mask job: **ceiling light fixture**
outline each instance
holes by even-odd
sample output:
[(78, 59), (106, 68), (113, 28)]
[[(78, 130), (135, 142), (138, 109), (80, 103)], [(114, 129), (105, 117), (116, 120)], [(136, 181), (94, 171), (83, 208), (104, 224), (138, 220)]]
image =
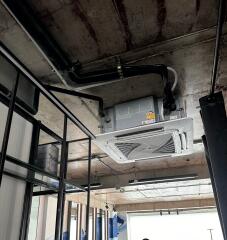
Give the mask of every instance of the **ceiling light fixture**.
[(156, 183), (160, 183), (173, 182), (180, 181), (193, 180), (197, 178), (199, 176), (196, 174), (189, 174), (185, 175), (179, 175), (171, 176), (159, 177), (151, 178), (135, 179), (129, 180), (129, 184), (132, 185), (152, 184)]
[[(101, 183), (92, 183), (90, 186), (91, 190), (96, 189), (97, 189), (103, 186)], [(89, 187), (87, 185), (83, 185), (81, 186), (85, 188), (83, 189), (87, 189)]]

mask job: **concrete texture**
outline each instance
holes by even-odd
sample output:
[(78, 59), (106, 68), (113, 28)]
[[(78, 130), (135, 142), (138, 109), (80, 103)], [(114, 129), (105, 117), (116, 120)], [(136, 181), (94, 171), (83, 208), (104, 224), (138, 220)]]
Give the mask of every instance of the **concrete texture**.
[(209, 199), (192, 200), (172, 201), (167, 202), (147, 203), (127, 204), (120, 204), (115, 206), (116, 210), (120, 212), (127, 211), (125, 212), (147, 211), (171, 210), (175, 211), (178, 209), (193, 209), (210, 208), (217, 207), (213, 198), (207, 198)]
[(135, 203), (152, 202), (175, 201), (195, 199), (205, 199), (213, 197), (213, 193), (211, 184), (209, 179), (201, 179), (199, 180), (195, 180), (175, 182), (161, 183), (142, 185), (134, 186), (130, 186), (118, 189), (99, 190), (93, 191), (96, 199), (100, 199), (108, 203), (113, 204), (125, 204), (134, 202)]
[(183, 1), (178, 2), (174, 0), (151, 1), (145, 0), (140, 1), (126, 0), (109, 0), (87, 1), (53, 1), (47, 2), (43, 0), (38, 1), (30, 1), (43, 23), (49, 30), (67, 53), (70, 55), (72, 60), (78, 59), (82, 62), (86, 62), (123, 52), (153, 43), (179, 36), (211, 26), (215, 24), (216, 10), (216, 1), (212, 0), (207, 1), (203, 0)]
[[(216, 0), (207, 0), (180, 1), (170, 0), (166, 1), (152, 0), (153, 1), (144, 0), (136, 2), (132, 0), (103, 0), (95, 1), (61, 0), (52, 1), (37, 0), (28, 2), (42, 23), (47, 29), (73, 62), (79, 60), (82, 64), (106, 57), (120, 54), (156, 43), (208, 28), (216, 24)], [(42, 58), (35, 47), (32, 47), (32, 43), (25, 35), (21, 29), (17, 26), (2, 5), (0, 5), (0, 35), (1, 39), (10, 49), (14, 49), (14, 52), (21, 60), (29, 68), (39, 77), (49, 82), (57, 82), (58, 80), (46, 62)]]
[[(67, 200), (70, 201), (76, 202), (77, 203), (86, 204), (87, 200), (86, 195), (85, 193), (80, 193), (78, 194), (71, 194), (67, 196)], [(91, 193), (91, 208), (96, 208), (106, 210), (106, 201), (95, 197), (93, 193)], [(112, 211), (113, 207), (113, 205), (112, 204), (108, 204), (109, 210)]]

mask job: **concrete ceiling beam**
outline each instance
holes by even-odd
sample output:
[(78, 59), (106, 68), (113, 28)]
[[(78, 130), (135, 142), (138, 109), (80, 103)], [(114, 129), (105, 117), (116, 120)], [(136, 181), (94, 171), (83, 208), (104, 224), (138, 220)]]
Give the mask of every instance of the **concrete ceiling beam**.
[(115, 207), (116, 211), (121, 212), (125, 212), (144, 211), (153, 211), (168, 210), (175, 209), (173, 210), (188, 209), (195, 209), (208, 208), (212, 208), (216, 207), (215, 201), (214, 198), (209, 198), (207, 199), (199, 199), (189, 200), (175, 201), (155, 202), (140, 203), (130, 204), (125, 204), (115, 205)]
[[(102, 189), (113, 188), (118, 188), (127, 186), (131, 185), (129, 183), (130, 180), (134, 180), (150, 178), (159, 178), (179, 176), (184, 176), (182, 175), (188, 176), (193, 174), (197, 174), (196, 179), (204, 179), (209, 178), (209, 175), (207, 167), (204, 163), (203, 165), (195, 165), (171, 168), (165, 169), (157, 169), (146, 171), (137, 171), (125, 174), (116, 174), (108, 176), (98, 177), (94, 179), (93, 178), (93, 183), (100, 183)], [(86, 185), (86, 179), (80, 179), (76, 180), (76, 182), (82, 185)]]
[[(94, 61), (88, 63), (83, 65), (83, 70), (84, 72), (93, 70), (98, 68), (102, 68), (105, 66), (116, 64), (116, 57), (121, 60), (124, 64), (133, 64), (151, 57), (159, 56), (165, 54), (167, 54), (180, 49), (184, 49), (196, 45), (198, 45), (215, 40), (216, 34), (216, 26), (214, 26), (209, 28), (205, 29), (181, 36), (157, 43), (148, 45), (144, 47), (132, 50), (113, 56)], [(227, 33), (227, 24), (225, 24), (223, 28), (223, 35), (225, 36)]]
[[(86, 205), (87, 203), (87, 197), (86, 193), (77, 193), (75, 194), (70, 194), (66, 197), (68, 201), (73, 201), (71, 202), (80, 203)], [(95, 208), (106, 210), (107, 203), (104, 201), (100, 199), (95, 198), (93, 194), (91, 192), (90, 207)], [(113, 209), (113, 205), (108, 203), (108, 210), (112, 211)]]

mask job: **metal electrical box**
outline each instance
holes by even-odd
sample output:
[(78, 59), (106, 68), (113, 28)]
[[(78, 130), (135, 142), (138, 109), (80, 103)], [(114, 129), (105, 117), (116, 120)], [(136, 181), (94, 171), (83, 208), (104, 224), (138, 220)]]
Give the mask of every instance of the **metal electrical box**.
[(106, 133), (120, 130), (132, 128), (160, 122), (165, 121), (177, 119), (181, 118), (186, 116), (184, 112), (179, 99), (176, 99), (176, 103), (177, 107), (176, 111), (171, 112), (166, 114), (163, 109), (163, 99), (154, 97), (152, 96), (134, 100), (119, 104), (116, 105), (110, 108), (105, 109), (105, 116), (102, 120), (102, 133)]
[(106, 109), (106, 116), (103, 120), (103, 132), (110, 132), (139, 126), (143, 125), (157, 122), (161, 120), (161, 100), (157, 99), (152, 96), (143, 98), (123, 103), (115, 105), (111, 108)]

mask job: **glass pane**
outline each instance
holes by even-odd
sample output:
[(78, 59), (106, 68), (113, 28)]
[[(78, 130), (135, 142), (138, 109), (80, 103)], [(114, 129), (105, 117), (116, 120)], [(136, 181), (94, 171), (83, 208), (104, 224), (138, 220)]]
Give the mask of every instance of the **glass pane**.
[[(28, 163), (29, 159), (31, 142), (33, 126), (31, 123), (25, 120), (20, 116), (14, 112), (12, 122), (9, 139), (7, 151), (7, 154), (18, 159), (27, 163)], [(0, 110), (1, 114), (0, 125), (0, 146), (2, 145), (3, 137), (5, 129), (5, 125), (7, 117), (8, 109), (4, 104), (0, 103)]]
[[(59, 181), (54, 178), (48, 177), (42, 174), (36, 173), (35, 173), (32, 171), (25, 169), (25, 168), (12, 163), (6, 162), (4, 171), (6, 175), (9, 175), (13, 177), (19, 177), (20, 180), (31, 182), (35, 184), (34, 190), (32, 191), (50, 190), (54, 190), (55, 191), (57, 190), (59, 185)], [(40, 187), (44, 188), (40, 190), (39, 189)]]
[[(12, 240), (19, 239), (19, 236), (21, 221), (26, 183), (24, 181), (13, 178), (9, 176), (4, 175), (2, 183), (0, 190), (0, 211), (1, 215), (0, 222), (0, 240)], [(29, 160), (31, 139), (33, 126), (17, 114), (14, 113), (11, 128), (8, 146), (7, 154), (13, 157), (20, 159), (21, 161), (28, 162)], [(1, 114), (0, 125), (0, 147), (2, 144), (8, 110), (8, 108), (3, 103), (0, 103), (0, 110)], [(26, 175), (27, 171), (13, 164), (6, 162), (4, 170), (9, 169), (7, 170), (12, 172)]]

